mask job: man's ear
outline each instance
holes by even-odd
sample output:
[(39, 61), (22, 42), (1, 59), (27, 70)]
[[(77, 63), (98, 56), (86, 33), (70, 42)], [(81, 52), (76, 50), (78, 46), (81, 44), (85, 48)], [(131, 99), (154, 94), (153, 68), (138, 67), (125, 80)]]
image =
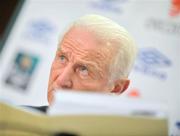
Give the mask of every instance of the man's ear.
[(113, 93), (120, 94), (124, 92), (128, 87), (130, 82), (130, 80), (126, 79), (120, 79), (115, 81), (113, 90), (111, 92)]

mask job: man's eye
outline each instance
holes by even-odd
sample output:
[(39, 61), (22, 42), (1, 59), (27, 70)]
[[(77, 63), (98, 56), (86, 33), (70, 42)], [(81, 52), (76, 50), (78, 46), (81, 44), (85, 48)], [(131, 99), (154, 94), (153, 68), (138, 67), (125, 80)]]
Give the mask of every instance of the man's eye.
[(63, 55), (60, 56), (60, 61), (61, 63), (65, 63), (66, 61), (66, 57)]
[(81, 66), (79, 69), (80, 75), (82, 76), (86, 76), (90, 73), (88, 73), (88, 68), (85, 66)]

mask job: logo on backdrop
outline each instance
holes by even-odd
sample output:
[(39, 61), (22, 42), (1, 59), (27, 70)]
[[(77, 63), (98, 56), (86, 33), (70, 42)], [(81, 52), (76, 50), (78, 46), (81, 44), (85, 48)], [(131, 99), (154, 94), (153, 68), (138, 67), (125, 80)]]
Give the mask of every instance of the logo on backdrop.
[(142, 48), (144, 49), (140, 49), (137, 60), (135, 64), (134, 70), (138, 72), (143, 73), (145, 75), (149, 76), (162, 80), (166, 80), (168, 76), (166, 71), (165, 70), (172, 65), (172, 63), (169, 58), (168, 58), (159, 51), (157, 49), (153, 48)]
[(25, 90), (28, 86), (33, 73), (35, 70), (39, 61), (39, 58), (36, 56), (24, 53), (25, 52), (18, 52), (15, 57), (13, 61), (12, 65), (8, 71), (8, 72), (5, 79), (5, 84), (11, 87), (15, 88), (19, 90)]
[(171, 5), (169, 13), (169, 15), (173, 17), (179, 15), (180, 15), (180, 0), (171, 0)]
[(118, 14), (122, 12), (122, 8), (121, 4), (123, 4), (127, 2), (129, 0), (98, 0), (100, 1), (95, 0), (97, 1), (92, 1), (90, 4), (92, 8), (99, 9), (105, 11), (113, 12), (114, 13), (118, 13)]
[(55, 36), (56, 29), (54, 25), (50, 22), (47, 20), (32, 20), (32, 21), (28, 23), (26, 28), (23, 34), (23, 37), (28, 40), (35, 42), (41, 43), (44, 44), (48, 44), (52, 42), (52, 40)]
[(140, 98), (141, 96), (140, 90), (136, 88), (131, 88), (133, 89), (128, 90), (127, 96), (131, 98)]
[(180, 131), (180, 121), (177, 121), (175, 124), (176, 128), (178, 128)]
[(151, 29), (158, 32), (162, 32), (164, 34), (175, 35), (179, 37), (180, 33), (180, 23), (177, 21), (164, 20), (157, 18), (148, 18), (150, 19), (146, 20), (145, 25), (147, 29)]

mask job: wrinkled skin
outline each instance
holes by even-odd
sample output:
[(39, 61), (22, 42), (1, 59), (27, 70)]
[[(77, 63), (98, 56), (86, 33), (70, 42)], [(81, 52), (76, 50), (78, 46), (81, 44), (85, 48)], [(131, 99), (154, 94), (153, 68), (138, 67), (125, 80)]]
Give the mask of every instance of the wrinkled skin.
[(48, 102), (51, 104), (53, 100), (53, 94), (55, 90), (62, 89), (68, 89), (89, 91), (98, 92), (104, 92), (108, 93), (113, 92), (121, 92), (126, 89), (129, 83), (127, 80), (118, 80), (110, 84), (109, 81), (109, 66), (111, 63), (115, 49), (111, 48), (108, 49), (103, 46), (104, 43), (97, 41), (94, 34), (88, 31), (84, 28), (71, 28), (69, 32), (66, 33), (62, 40), (56, 53), (56, 55), (52, 64), (48, 88)]

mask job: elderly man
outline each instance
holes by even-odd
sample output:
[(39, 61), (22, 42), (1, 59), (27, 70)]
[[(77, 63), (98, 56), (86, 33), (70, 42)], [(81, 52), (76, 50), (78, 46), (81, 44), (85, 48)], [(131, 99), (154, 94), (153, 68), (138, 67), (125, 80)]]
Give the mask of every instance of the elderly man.
[(60, 42), (57, 50), (56, 55), (52, 64), (48, 87), (48, 102), (51, 104), (53, 100), (53, 93), (59, 89), (68, 89), (90, 91), (94, 92), (113, 93), (119, 94), (126, 90), (130, 82), (128, 78), (129, 73), (133, 65), (136, 54), (136, 48), (134, 42), (132, 38), (124, 28), (120, 26), (116, 23), (109, 19), (102, 16), (96, 15), (87, 15), (82, 17), (72, 24), (72, 25), (65, 34), (63, 38)]

